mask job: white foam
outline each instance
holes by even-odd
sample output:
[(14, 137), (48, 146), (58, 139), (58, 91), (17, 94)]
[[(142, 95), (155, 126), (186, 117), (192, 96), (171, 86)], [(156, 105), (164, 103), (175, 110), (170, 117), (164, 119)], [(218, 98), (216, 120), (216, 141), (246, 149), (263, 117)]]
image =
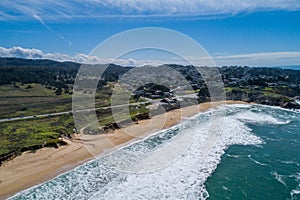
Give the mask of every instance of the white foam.
[(284, 176), (283, 175), (279, 175), (275, 170), (275, 172), (271, 172), (271, 175), (273, 175), (277, 181), (281, 183), (282, 184), (287, 188), (287, 186), (284, 180)]
[(298, 182), (298, 186), (290, 192), (291, 198), (293, 200), (299, 199), (295, 196), (298, 196), (299, 198), (300, 194), (300, 173), (296, 173), (298, 174), (292, 175), (294, 176), (296, 181)]
[(262, 166), (266, 166), (267, 164), (262, 163), (252, 158), (251, 155), (248, 155), (248, 158), (255, 163)]
[(293, 165), (300, 166), (300, 164), (297, 162), (293, 160), (288, 161), (284, 161), (280, 160), (278, 161), (284, 164), (288, 164)]
[(222, 186), (222, 188), (226, 191), (230, 190), (229, 191), (231, 190), (226, 187), (226, 186)]
[(248, 104), (231, 104), (229, 105), (224, 105), (224, 107), (239, 108), (250, 108), (254, 105)]
[(229, 154), (227, 152), (226, 156), (233, 158), (239, 158), (239, 155), (235, 155)]
[(247, 127), (241, 122), (231, 117), (226, 117), (222, 120), (224, 123), (224, 128), (217, 143), (206, 157), (202, 157), (202, 151), (201, 147), (209, 135), (210, 126), (207, 123), (206, 126), (198, 127), (196, 137), (188, 150), (172, 165), (158, 171), (146, 174), (125, 174), (126, 178), (121, 181), (117, 179), (113, 183), (97, 192), (91, 199), (206, 199), (208, 196), (204, 184), (207, 179), (217, 167), (226, 148), (230, 145), (238, 144), (245, 145), (256, 145), (262, 143), (261, 139), (250, 133), (251, 129)]
[[(222, 155), (229, 146), (237, 144), (242, 145), (258, 145), (263, 143), (262, 139), (252, 133), (252, 131), (244, 122), (249, 122), (256, 123), (261, 116), (258, 112), (250, 115), (255, 119), (251, 120), (245, 115), (250, 114), (244, 112), (213, 118), (214, 122), (205, 120), (208, 113), (199, 115), (191, 120), (180, 125), (174, 129), (160, 132), (153, 135), (142, 141), (138, 141), (95, 161), (90, 162), (80, 167), (39, 186), (22, 192), (15, 196), (21, 195), (27, 199), (88, 199), (112, 199), (116, 200), (121, 199), (206, 199), (209, 195), (205, 188), (204, 184), (207, 179), (214, 171), (221, 160)], [(191, 132), (196, 134), (192, 142), (172, 164), (159, 170), (144, 174), (120, 172), (118, 168), (120, 165), (129, 167), (144, 166), (149, 157), (155, 158), (159, 151), (172, 143), (174, 138), (185, 138), (181, 136), (192, 134)], [(215, 134), (213, 124), (222, 124), (223, 129), (219, 136)], [(210, 137), (216, 137), (217, 140), (209, 151), (203, 147), (211, 147), (207, 144)], [(166, 157), (160, 157), (155, 161), (158, 163), (169, 158)], [(268, 117), (265, 121), (277, 122), (275, 118)], [(173, 133), (178, 133), (177, 135), (166, 139)], [(235, 109), (228, 106), (228, 109)]]
[(270, 115), (261, 113), (257, 113), (250, 111), (246, 110), (248, 111), (239, 112), (235, 117), (240, 120), (245, 122), (259, 124), (263, 125), (264, 124), (271, 124), (276, 125), (287, 124), (291, 121), (284, 121), (276, 118)]
[(256, 105), (256, 107), (266, 108), (268, 109), (270, 108), (274, 110), (279, 110), (290, 113), (299, 114), (300, 110), (298, 109), (294, 109), (284, 108), (277, 106), (264, 105), (260, 104), (261, 105)]

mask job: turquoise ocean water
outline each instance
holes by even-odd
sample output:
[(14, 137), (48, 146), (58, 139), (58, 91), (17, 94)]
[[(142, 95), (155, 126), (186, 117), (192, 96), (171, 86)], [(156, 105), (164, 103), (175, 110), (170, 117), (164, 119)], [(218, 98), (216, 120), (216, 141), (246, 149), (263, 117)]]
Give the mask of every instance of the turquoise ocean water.
[[(47, 182), (16, 194), (11, 199), (116, 199), (231, 199), (235, 200), (246, 199), (300, 199), (300, 113), (273, 107), (256, 105), (230, 105), (217, 108), (198, 115), (170, 129), (156, 133), (140, 141), (131, 144), (102, 157), (89, 162), (57, 177)], [(157, 155), (169, 146), (190, 135), (194, 136), (186, 149), (182, 149), (175, 160), (171, 161), (168, 166), (146, 173), (137, 173), (129, 172), (123, 169), (141, 169), (146, 158)], [(208, 138), (212, 138), (211, 134), (214, 130), (213, 124), (222, 124), (222, 130), (214, 140), (214, 145), (209, 150), (203, 157), (204, 148), (207, 144)], [(170, 158), (171, 156), (162, 156), (155, 160), (155, 164), (163, 163)]]

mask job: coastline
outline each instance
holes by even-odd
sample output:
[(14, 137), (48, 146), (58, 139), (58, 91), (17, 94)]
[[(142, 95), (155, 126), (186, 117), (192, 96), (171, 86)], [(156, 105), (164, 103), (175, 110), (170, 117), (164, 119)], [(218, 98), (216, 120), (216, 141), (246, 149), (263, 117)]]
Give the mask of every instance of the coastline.
[(0, 199), (4, 199), (20, 191), (49, 180), (86, 162), (93, 159), (93, 155), (101, 155), (123, 145), (150, 134), (173, 126), (194, 115), (223, 104), (249, 104), (241, 101), (223, 101), (211, 103), (212, 102), (204, 103), (170, 111), (164, 114), (155, 116), (153, 118), (139, 121), (138, 124), (115, 130), (106, 134), (96, 135), (84, 135), (78, 134), (71, 140), (65, 140), (69, 145), (59, 147), (58, 149), (50, 148), (45, 148), (38, 150), (34, 153), (26, 152), (10, 161), (5, 162), (0, 168)]

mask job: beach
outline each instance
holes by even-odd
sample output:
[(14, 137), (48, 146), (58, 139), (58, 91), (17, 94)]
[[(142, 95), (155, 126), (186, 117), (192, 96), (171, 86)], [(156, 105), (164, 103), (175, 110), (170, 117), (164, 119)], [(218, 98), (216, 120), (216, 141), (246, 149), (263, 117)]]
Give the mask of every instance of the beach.
[(34, 153), (26, 152), (10, 161), (5, 162), (0, 168), (0, 198), (3, 199), (32, 186), (36, 185), (51, 179), (62, 173), (70, 170), (94, 158), (95, 155), (102, 155), (128, 143), (160, 130), (169, 128), (198, 113), (206, 111), (211, 108), (224, 104), (246, 104), (245, 102), (237, 101), (221, 101), (223, 102), (208, 103), (204, 103), (175, 110), (170, 111), (164, 114), (158, 115), (146, 120), (142, 120), (137, 123), (121, 129), (117, 129), (106, 134), (96, 135), (87, 135), (77, 134), (70, 140), (63, 139), (69, 144), (56, 149), (54, 148), (45, 148), (38, 150)]

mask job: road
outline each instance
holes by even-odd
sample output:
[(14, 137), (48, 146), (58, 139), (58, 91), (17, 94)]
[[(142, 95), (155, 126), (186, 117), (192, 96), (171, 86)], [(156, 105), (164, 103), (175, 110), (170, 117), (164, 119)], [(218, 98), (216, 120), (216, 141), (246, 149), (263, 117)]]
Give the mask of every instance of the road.
[[(0, 123), (3, 122), (15, 121), (20, 120), (33, 119), (37, 118), (50, 117), (62, 115), (69, 114), (73, 114), (73, 112), (87, 112), (95, 110), (103, 110), (107, 109), (112, 108), (122, 107), (131, 105), (131, 106), (135, 105), (139, 105), (151, 102), (149, 101), (144, 101), (146, 102), (142, 102), (126, 104), (111, 106), (96, 108), (86, 109), (74, 111), (68, 111), (53, 113), (42, 114), (31, 116), (23, 116), (11, 118), (0, 119)], [(151, 103), (153, 102), (152, 100)]]
[[(143, 102), (132, 103), (119, 105), (110, 106), (95, 108), (81, 110), (73, 111), (73, 110), (61, 112), (53, 113), (42, 114), (30, 116), (23, 116), (11, 118), (8, 118), (0, 119), (0, 123), (3, 122), (7, 122), (20, 120), (33, 119), (37, 118), (50, 117), (62, 115), (69, 114), (73, 114), (73, 112), (87, 112), (95, 110), (103, 110), (107, 109), (112, 108), (122, 107), (131, 105), (131, 106), (135, 105), (139, 105), (149, 103), (154, 103), (159, 102), (162, 100), (160, 99), (153, 100), (151, 99), (147, 99), (147, 101)], [(186, 95), (176, 96), (181, 98), (186, 97), (194, 98), (196, 96), (193, 94), (190, 94)]]

